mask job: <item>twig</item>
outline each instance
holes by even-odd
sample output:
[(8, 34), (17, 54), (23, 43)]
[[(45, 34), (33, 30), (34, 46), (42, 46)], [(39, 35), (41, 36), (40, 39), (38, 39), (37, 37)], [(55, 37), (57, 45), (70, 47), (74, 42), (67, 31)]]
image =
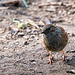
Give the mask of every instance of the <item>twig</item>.
[(40, 8), (44, 6), (48, 6), (52, 5), (55, 6), (59, 6), (63, 4), (62, 2), (57, 2), (59, 3), (54, 2), (53, 3), (49, 3), (41, 4), (38, 6)]

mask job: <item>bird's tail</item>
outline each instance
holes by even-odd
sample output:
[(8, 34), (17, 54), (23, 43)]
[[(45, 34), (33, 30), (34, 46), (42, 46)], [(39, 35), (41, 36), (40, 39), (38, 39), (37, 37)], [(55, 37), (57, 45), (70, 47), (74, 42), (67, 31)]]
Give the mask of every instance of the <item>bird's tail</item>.
[(48, 25), (52, 24), (52, 22), (49, 18), (45, 17), (41, 19), (43, 20), (42, 21), (44, 25)]

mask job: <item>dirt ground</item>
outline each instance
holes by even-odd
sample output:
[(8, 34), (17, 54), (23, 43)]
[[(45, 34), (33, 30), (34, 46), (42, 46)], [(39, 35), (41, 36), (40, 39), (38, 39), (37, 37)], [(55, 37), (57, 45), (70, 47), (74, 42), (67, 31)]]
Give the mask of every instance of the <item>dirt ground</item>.
[[(17, 6), (19, 7), (13, 6), (6, 6), (10, 8), (6, 9), (0, 9), (0, 75), (75, 75), (71, 73), (67, 73), (67, 71), (71, 70), (75, 70), (75, 54), (73, 51), (72, 53), (69, 51), (74, 50), (75, 50), (75, 1), (73, 0), (59, 0), (63, 4), (59, 5), (54, 5), (44, 6), (40, 8), (39, 9), (38, 5), (44, 3), (48, 3), (50, 1), (53, 3), (54, 0), (33, 0), (31, 1), (33, 2), (29, 3), (29, 8), (26, 8), (22, 6)], [(52, 52), (52, 55), (55, 59), (54, 63), (52, 65), (47, 63), (49, 60), (49, 53), (44, 47), (42, 43), (42, 37), (41, 33), (43, 26), (40, 22), (41, 18), (45, 17), (43, 16), (46, 16), (54, 21), (55, 24), (59, 26), (63, 27), (68, 34), (69, 40), (67, 45), (64, 49), (65, 53), (68, 58), (73, 59), (71, 60), (66, 61), (68, 62), (63, 62), (62, 60), (63, 56), (62, 52), (57, 52), (59, 53)], [(27, 19), (30, 19), (34, 21), (39, 27), (39, 28), (34, 27), (36, 26), (26, 27), (24, 34), (24, 36), (16, 36), (16, 39), (10, 37), (10, 34), (7, 32), (11, 32), (8, 29), (9, 25), (10, 26), (14, 29), (17, 28), (17, 23), (13, 23), (12, 21), (14, 18), (19, 20), (23, 22)], [(58, 1), (58, 0), (57, 0), (54, 1)], [(0, 8), (2, 8), (1, 6)]]

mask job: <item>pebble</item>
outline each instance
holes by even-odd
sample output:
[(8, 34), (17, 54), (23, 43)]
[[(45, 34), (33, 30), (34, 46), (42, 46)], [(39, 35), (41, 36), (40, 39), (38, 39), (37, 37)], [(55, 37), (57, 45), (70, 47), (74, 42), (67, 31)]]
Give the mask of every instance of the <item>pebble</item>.
[(67, 71), (67, 73), (70, 73), (75, 74), (75, 70), (71, 70)]
[(28, 35), (23, 36), (24, 39), (28, 40), (30, 36)]
[(12, 41), (14, 42), (9, 42), (8, 45), (8, 47), (13, 48), (14, 47), (18, 47), (20, 43), (18, 42), (20, 41)]
[(72, 32), (72, 37), (75, 37), (75, 34), (73, 33)]
[(70, 58), (66, 58), (67, 63), (68, 61), (72, 61), (73, 58), (71, 56)]
[(75, 53), (75, 50), (71, 50), (70, 53)]
[(31, 33), (32, 31), (29, 29), (27, 29), (27, 33)]
[(39, 40), (39, 37), (35, 37), (35, 40)]
[(30, 37), (29, 42), (32, 42), (34, 40), (31, 38)]
[(26, 40), (24, 44), (25, 45), (29, 45), (29, 44)]
[(59, 17), (53, 19), (53, 23), (64, 22), (64, 20), (63, 20)]
[(75, 13), (75, 9), (70, 9), (68, 12), (68, 14), (74, 14)]
[(53, 6), (49, 6), (46, 10), (46, 11), (51, 12), (55, 12), (56, 10), (57, 9)]
[(33, 62), (36, 60), (33, 59), (28, 61)]
[(19, 31), (18, 36), (22, 36), (20, 37), (24, 36), (24, 33), (20, 32)]
[(62, 0), (60, 0), (47, 0), (47, 2), (58, 2)]
[(31, 38), (35, 38), (35, 35), (31, 35)]

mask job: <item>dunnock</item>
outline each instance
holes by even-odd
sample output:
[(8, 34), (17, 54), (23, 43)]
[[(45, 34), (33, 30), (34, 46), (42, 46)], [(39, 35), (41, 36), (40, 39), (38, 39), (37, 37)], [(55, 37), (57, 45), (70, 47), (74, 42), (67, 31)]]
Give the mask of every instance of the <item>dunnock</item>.
[(52, 24), (48, 24), (46, 25), (45, 21), (44, 23), (45, 25), (42, 32), (40, 33), (44, 34), (43, 37), (43, 42), (45, 46), (50, 52), (50, 61), (47, 63), (51, 63), (52, 61), (51, 55), (51, 51), (58, 52), (58, 51), (62, 51), (64, 56), (64, 59), (62, 60), (65, 60), (65, 55), (63, 50), (66, 45), (68, 41), (68, 36), (64, 29), (63, 28)]

